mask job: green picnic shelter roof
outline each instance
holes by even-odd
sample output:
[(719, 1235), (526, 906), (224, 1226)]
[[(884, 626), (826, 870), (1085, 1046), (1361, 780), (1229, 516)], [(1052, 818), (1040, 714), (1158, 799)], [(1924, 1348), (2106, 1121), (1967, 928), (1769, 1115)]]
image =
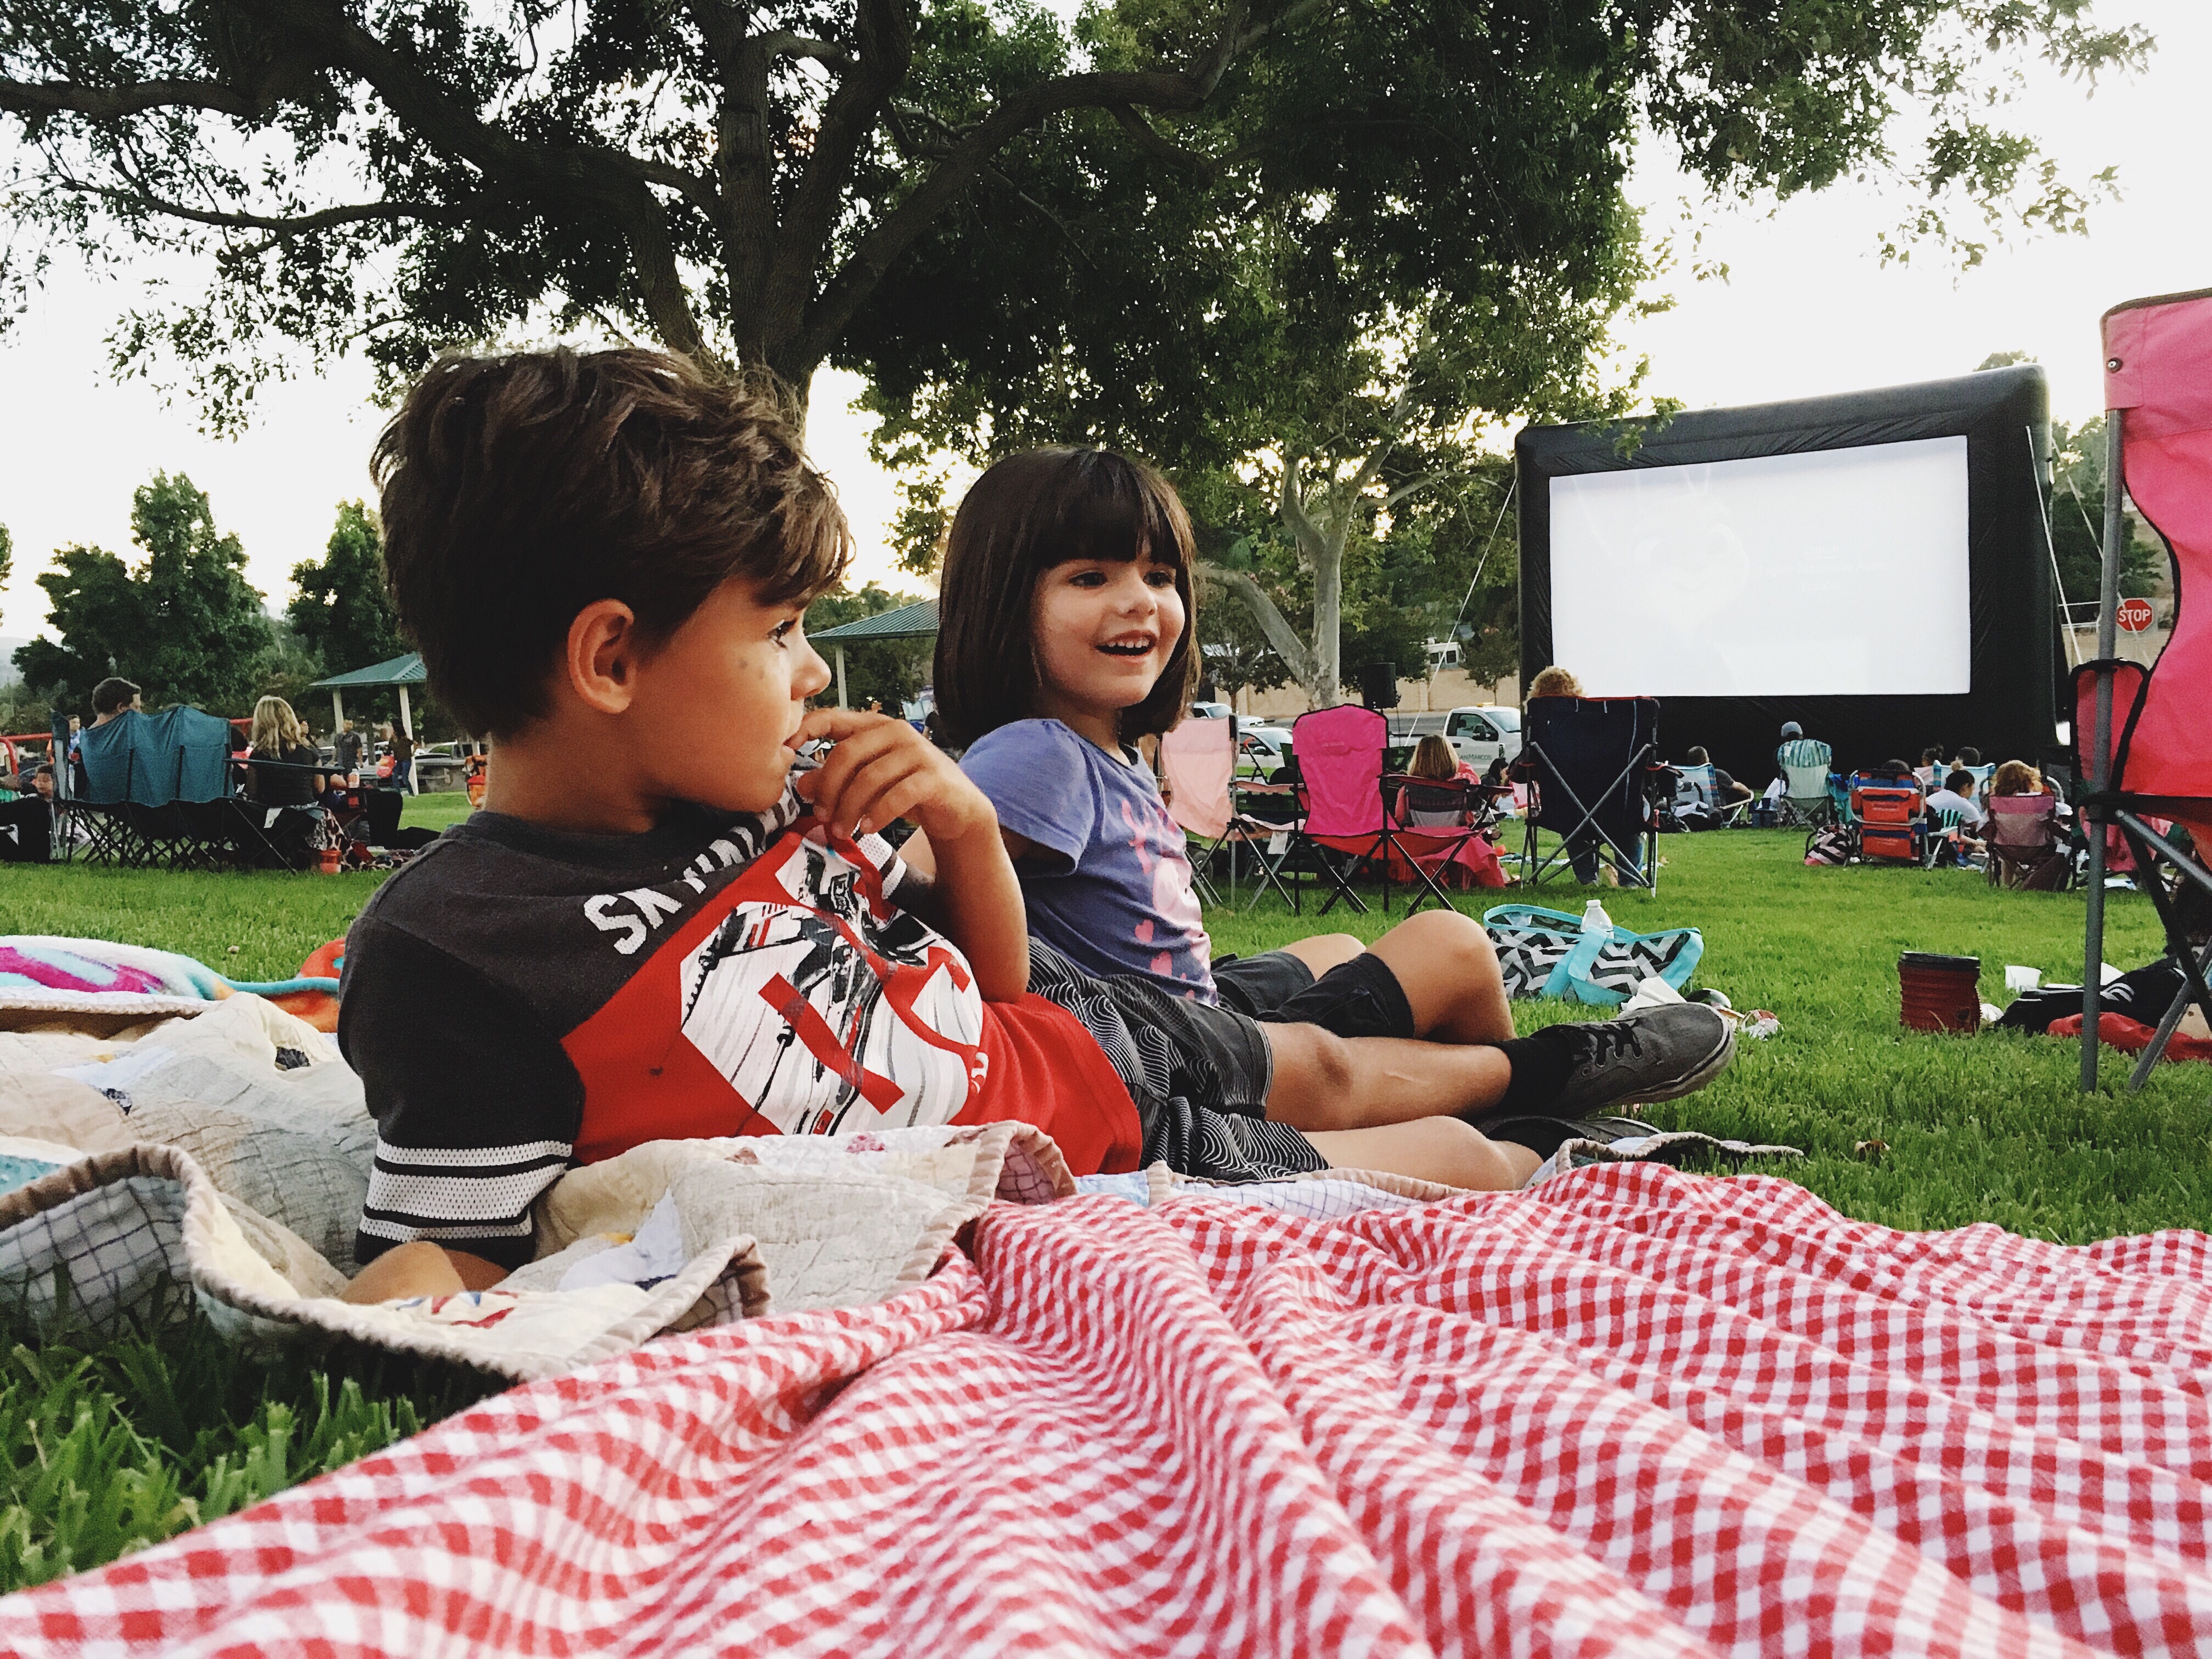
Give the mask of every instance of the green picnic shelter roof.
[(411, 653), (383, 662), (315, 681), (310, 689), (338, 690), (377, 689), (419, 685), (427, 683), (427, 672), (420, 653)]
[(810, 642), (839, 644), (873, 640), (929, 637), (938, 633), (938, 601), (933, 599), (878, 613), (808, 635)]

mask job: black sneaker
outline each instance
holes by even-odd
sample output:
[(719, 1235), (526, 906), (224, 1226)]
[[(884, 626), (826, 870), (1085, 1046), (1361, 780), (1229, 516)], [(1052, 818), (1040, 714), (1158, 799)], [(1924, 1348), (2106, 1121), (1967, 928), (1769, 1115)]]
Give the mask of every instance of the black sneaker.
[(1686, 1003), (1668, 1005), (1607, 1021), (1552, 1025), (1537, 1035), (1569, 1047), (1568, 1069), (1560, 1094), (1547, 1105), (1546, 1116), (1579, 1121), (1615, 1107), (1677, 1098), (1702, 1088), (1731, 1063), (1735, 1042), (1733, 1025), (1709, 1006)]

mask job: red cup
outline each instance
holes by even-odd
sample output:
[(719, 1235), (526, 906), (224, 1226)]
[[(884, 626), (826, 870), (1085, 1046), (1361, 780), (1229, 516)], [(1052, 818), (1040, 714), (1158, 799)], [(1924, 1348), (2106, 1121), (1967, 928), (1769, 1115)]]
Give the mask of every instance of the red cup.
[(1981, 1019), (1978, 985), (1979, 957), (1909, 951), (1900, 954), (1899, 967), (1901, 991), (1901, 1024), (1914, 1030), (1972, 1034), (1978, 1030)]

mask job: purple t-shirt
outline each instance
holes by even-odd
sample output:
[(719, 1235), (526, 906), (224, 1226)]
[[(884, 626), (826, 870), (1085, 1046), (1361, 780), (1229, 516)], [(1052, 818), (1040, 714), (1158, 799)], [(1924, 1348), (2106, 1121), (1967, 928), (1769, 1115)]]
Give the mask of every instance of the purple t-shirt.
[(1168, 814), (1149, 769), (1103, 751), (1057, 720), (1027, 720), (991, 731), (966, 750), (961, 767), (994, 804), (1002, 827), (1034, 843), (1036, 850), (1017, 863), (1031, 932), (1091, 973), (1145, 975), (1174, 993), (1214, 1000), (1209, 942), (1194, 896), (1183, 831)]

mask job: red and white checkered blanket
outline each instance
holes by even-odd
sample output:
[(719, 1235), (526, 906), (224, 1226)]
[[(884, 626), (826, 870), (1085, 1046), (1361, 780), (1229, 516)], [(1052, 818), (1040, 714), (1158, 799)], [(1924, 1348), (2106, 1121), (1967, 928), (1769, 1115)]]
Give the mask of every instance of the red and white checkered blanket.
[(993, 1209), (934, 1279), (874, 1307), (764, 1319), (677, 1339), (499, 1397), (396, 1449), (104, 1570), (0, 1601), (0, 1644), (19, 1653), (650, 1654), (1850, 1654), (2197, 1653), (2211, 1646), (2211, 1298), (2206, 1236), (2173, 1233), (2063, 1249), (1983, 1227), (1915, 1236), (1852, 1222), (1779, 1180), (1715, 1181), (1622, 1165), (1567, 1176), (1537, 1190), (1317, 1222), (1194, 1196), (1150, 1211), (1108, 1197)]

